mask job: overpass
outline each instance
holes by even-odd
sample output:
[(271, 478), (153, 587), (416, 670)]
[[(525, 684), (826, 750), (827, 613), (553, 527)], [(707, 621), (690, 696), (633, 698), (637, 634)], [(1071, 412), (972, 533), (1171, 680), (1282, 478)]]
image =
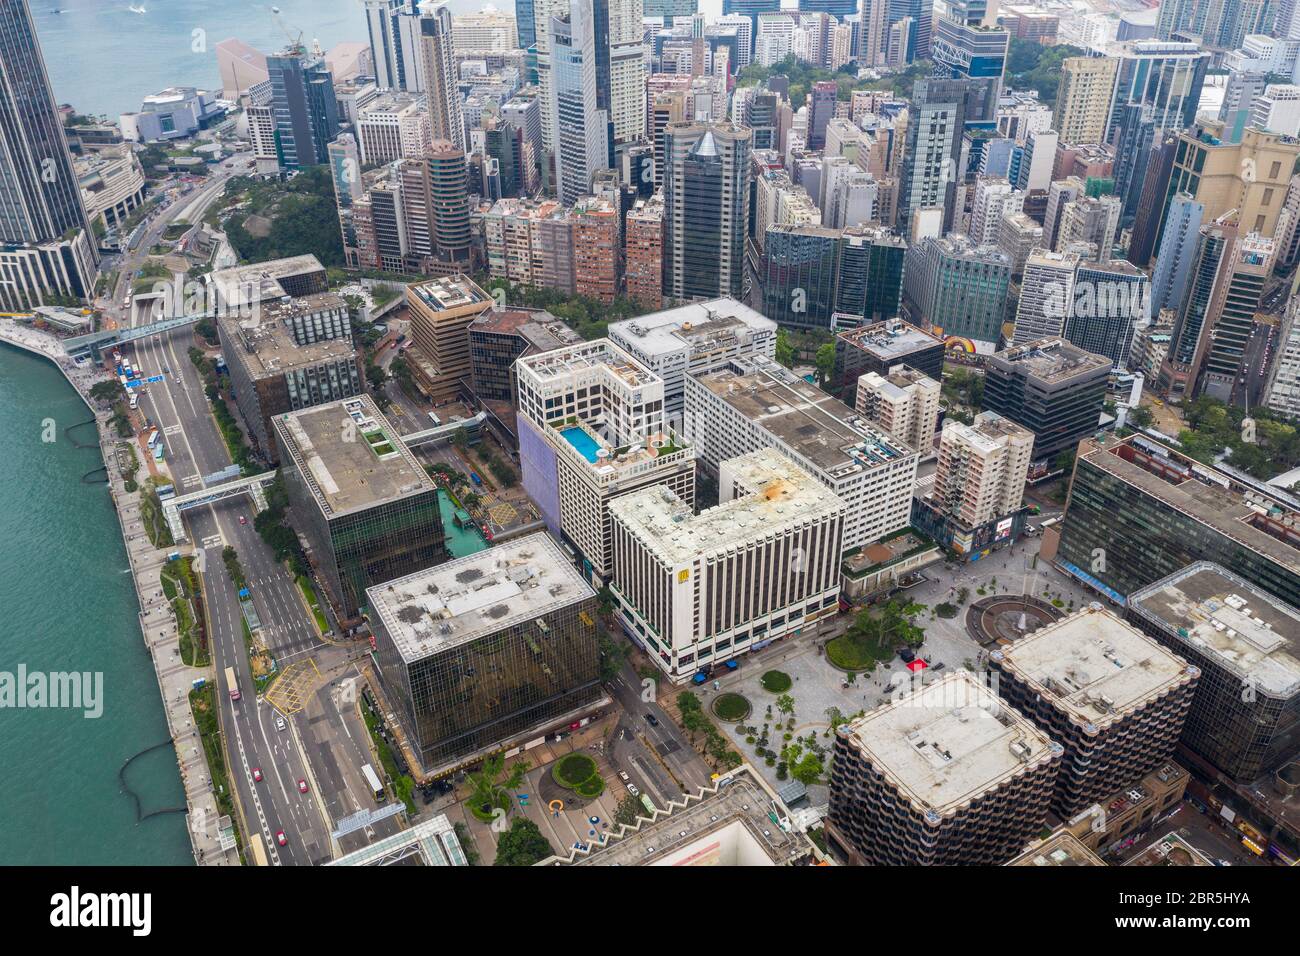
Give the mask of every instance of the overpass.
[(398, 436), (403, 444), (409, 447), (413, 447), (426, 444), (438, 444), (450, 440), (459, 429), (464, 428), (468, 431), (480, 429), (487, 419), (487, 414), (481, 411), (471, 418), (447, 422), (440, 426)]
[(266, 509), (265, 489), (275, 478), (277, 472), (274, 470), (212, 486), (185, 495), (170, 497), (162, 502), (163, 512), (174, 541), (178, 544), (188, 539), (180, 514), (184, 510), (209, 504), (246, 494), (252, 498), (256, 511), (260, 512)]
[(97, 358), (104, 348), (137, 340), (200, 322), (204, 319), (214, 317), (210, 312), (202, 312), (164, 319), (148, 325), (100, 331), (63, 340), (64, 349), (71, 358), (90, 352)]

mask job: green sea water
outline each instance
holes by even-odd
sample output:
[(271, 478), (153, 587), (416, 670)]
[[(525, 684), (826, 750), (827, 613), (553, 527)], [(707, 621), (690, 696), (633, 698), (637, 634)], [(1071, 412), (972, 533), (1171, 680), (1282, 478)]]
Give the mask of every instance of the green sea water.
[[(192, 864), (184, 814), (168, 813), (138, 822), (135, 802), (123, 789), (118, 772), (132, 755), (169, 739), (159, 688), (137, 621), (138, 608), (117, 519), (104, 483), (83, 483), (82, 476), (103, 465), (97, 447), (78, 448), (63, 430), (92, 417), (71, 386), (48, 361), (0, 344), (0, 672), (75, 671), (102, 674), (103, 715), (88, 720), (81, 710), (0, 708), (0, 864)], [(143, 813), (185, 804), (175, 753), (169, 745), (131, 763), (125, 781), (138, 795)], [(93, 426), (72, 430), (82, 444), (96, 440)], [(52, 421), (57, 438), (51, 443), (41, 441)]]

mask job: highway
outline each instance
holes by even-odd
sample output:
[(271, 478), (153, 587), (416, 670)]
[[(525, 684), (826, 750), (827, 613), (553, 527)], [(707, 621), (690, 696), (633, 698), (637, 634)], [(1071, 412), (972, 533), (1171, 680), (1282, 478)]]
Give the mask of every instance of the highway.
[[(257, 699), (244, 644), (242, 616), (237, 595), (222, 562), (221, 549), (229, 543), (238, 551), (262, 626), (261, 635), (281, 668), (307, 659), (320, 650), (343, 653), (321, 642), (295, 583), (252, 527), (252, 501), (240, 498), (185, 512), (190, 541), (203, 555), (203, 593), (210, 630), (209, 639), (218, 676), (229, 666), (234, 667), (243, 699), (232, 703), (224, 685), (217, 688), (229, 759), (228, 774), (238, 791), (238, 802), (248, 824), (262, 833), (269, 857), (274, 864), (306, 865), (331, 858), (329, 831), (293, 726), (277, 732), (273, 707)], [(143, 376), (165, 375), (165, 381), (151, 385), (141, 398), (140, 409), (161, 429), (166, 459), (178, 495), (202, 489), (204, 476), (228, 467), (231, 459), (205, 399), (201, 377), (187, 355), (194, 331), (187, 327), (134, 343), (131, 356)], [(183, 208), (193, 206), (200, 217), (207, 203), (181, 203), (163, 212), (149, 231), (156, 237)], [(214, 200), (221, 192), (215, 183), (200, 199)], [(307, 779), (311, 793), (299, 794), (298, 779)], [(255, 785), (250, 772), (259, 767), (264, 781)], [(279, 848), (274, 837), (282, 830), (288, 845)], [(135, 316), (138, 323), (150, 322), (150, 316)], [(133, 272), (124, 266), (124, 282)]]

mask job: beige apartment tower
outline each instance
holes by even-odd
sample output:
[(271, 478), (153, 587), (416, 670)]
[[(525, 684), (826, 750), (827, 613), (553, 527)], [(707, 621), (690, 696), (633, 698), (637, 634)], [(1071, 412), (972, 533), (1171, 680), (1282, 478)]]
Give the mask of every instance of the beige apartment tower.
[(1064, 60), (1058, 88), (1054, 119), (1054, 124), (1062, 143), (1074, 145), (1103, 143), (1113, 98), (1120, 59), (1105, 57), (1072, 57)]
[(883, 376), (876, 372), (869, 372), (859, 377), (855, 407), (856, 411), (880, 427), (891, 437), (908, 445), (925, 458), (932, 454), (940, 407), (941, 383), (906, 365), (895, 365)]
[(968, 426), (951, 419), (946, 422), (941, 439), (932, 502), (937, 509), (956, 518), (967, 527), (976, 527), (1016, 511), (1022, 506), (1024, 487), (1034, 443), (1033, 433), (1008, 419), (987, 410), (976, 416), (972, 425)]

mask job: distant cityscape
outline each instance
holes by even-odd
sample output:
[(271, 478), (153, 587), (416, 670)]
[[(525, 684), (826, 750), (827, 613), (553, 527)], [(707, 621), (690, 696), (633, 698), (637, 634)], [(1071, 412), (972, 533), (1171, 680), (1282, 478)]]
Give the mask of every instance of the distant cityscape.
[(0, 4), (0, 341), (50, 360), (92, 413), (108, 486), (185, 795), (185, 827), (197, 865), (720, 866), (1296, 866), (1300, 844), (1300, 9), (1270, 0), (1028, 0), (722, 0), (721, 16), (701, 13), (696, 0), (517, 0), (514, 12), (456, 13), (435, 0), (362, 0), (366, 34), (322, 50), (306, 24), (268, 8), (287, 45), (263, 51), (234, 36), (211, 42), (221, 88), (142, 90), (138, 111), (97, 117), (55, 100), (29, 0)]

